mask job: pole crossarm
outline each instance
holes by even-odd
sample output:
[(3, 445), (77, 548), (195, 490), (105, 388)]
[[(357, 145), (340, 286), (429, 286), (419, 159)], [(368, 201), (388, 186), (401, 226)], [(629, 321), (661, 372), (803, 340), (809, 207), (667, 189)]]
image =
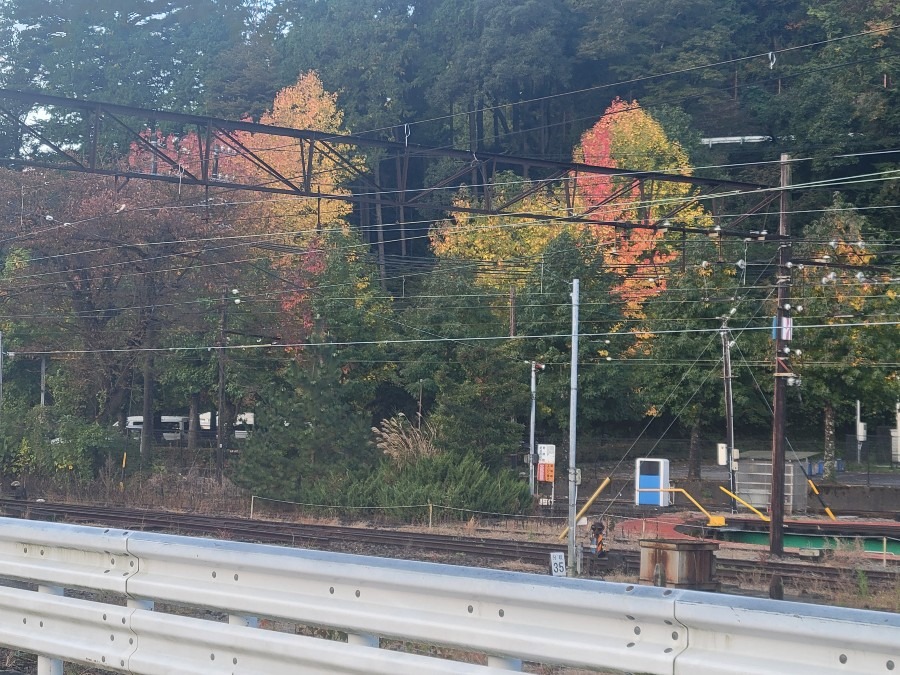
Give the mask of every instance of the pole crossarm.
[[(722, 189), (743, 193), (767, 188), (759, 184), (657, 171), (642, 171), (493, 153), (431, 147), (349, 134), (345, 135), (108, 103), (0, 88), (0, 127), (13, 141), (0, 150), (0, 160), (9, 166), (25, 166), (199, 186), (348, 201), (357, 203), (444, 211), (448, 210), (446, 198), (434, 199), (440, 191), (452, 190), (466, 184), (483, 199), (481, 207), (451, 209), (475, 215), (498, 215), (550, 184), (562, 182), (569, 194), (569, 183), (584, 175), (616, 176), (632, 186), (650, 181), (685, 184), (705, 189)], [(199, 170), (191, 170), (145, 136), (162, 125), (179, 133), (195, 132), (200, 146)], [(261, 147), (279, 147), (287, 139), (299, 140), (304, 160), (296, 163), (296, 175), (286, 175), (271, 165), (260, 153), (240, 141), (238, 132), (252, 134)], [(377, 195), (357, 188), (353, 194), (337, 194), (318, 185), (314, 174), (313, 153), (333, 160), (350, 179), (375, 191)], [(143, 171), (117, 163), (122, 156), (105, 158), (102, 149), (109, 151), (114, 133), (150, 156), (154, 167), (162, 166), (164, 171)], [(363, 157), (374, 154), (386, 160), (398, 160), (407, 168), (397, 174), (397, 186), (381, 186), (369, 176)], [(211, 169), (211, 150), (216, 145), (229, 148), (235, 161), (249, 169), (247, 176), (225, 176)], [(495, 200), (487, 183), (501, 170), (510, 170), (525, 178), (523, 189)], [(410, 185), (408, 166), (411, 161), (422, 163), (421, 177), (441, 173), (419, 185)], [(441, 160), (450, 167), (441, 172), (424, 172), (425, 163)], [(570, 214), (566, 221), (595, 222), (589, 216), (600, 204), (579, 215)], [(547, 214), (515, 214), (519, 217), (547, 219)]]

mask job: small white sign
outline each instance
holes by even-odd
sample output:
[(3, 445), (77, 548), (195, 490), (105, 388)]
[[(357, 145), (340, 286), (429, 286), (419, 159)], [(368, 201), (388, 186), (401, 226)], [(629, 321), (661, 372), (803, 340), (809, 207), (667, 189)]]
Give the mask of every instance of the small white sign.
[(556, 446), (553, 444), (537, 444), (537, 451), (539, 463), (550, 464), (555, 464)]
[(719, 466), (728, 466), (728, 456), (727, 458), (728, 447), (726, 443), (717, 443), (717, 462)]
[(559, 576), (566, 576), (566, 570), (565, 553), (561, 552), (550, 552), (550, 563), (551, 573), (554, 577)]

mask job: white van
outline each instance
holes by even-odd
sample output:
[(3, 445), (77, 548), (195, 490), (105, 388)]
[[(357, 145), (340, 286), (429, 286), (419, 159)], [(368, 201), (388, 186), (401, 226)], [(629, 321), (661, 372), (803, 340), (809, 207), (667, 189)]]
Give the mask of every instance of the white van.
[[(170, 441), (179, 441), (186, 438), (190, 418), (181, 416), (168, 416), (162, 415), (160, 421), (159, 428), (153, 429), (157, 434), (161, 434), (163, 440)], [(143, 427), (143, 416), (130, 416), (126, 418), (126, 433), (129, 435), (140, 435)]]

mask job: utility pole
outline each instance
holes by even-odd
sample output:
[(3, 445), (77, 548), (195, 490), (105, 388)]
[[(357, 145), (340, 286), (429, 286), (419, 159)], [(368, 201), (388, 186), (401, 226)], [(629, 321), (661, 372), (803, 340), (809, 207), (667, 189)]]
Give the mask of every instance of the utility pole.
[[(725, 408), (726, 416), (726, 445), (727, 449), (726, 456), (729, 470), (730, 482), (730, 490), (732, 494), (736, 494), (736, 480), (734, 466), (734, 421), (732, 387), (732, 374), (730, 350), (731, 346), (730, 337), (727, 327), (727, 316), (723, 321), (721, 332), (723, 355), (724, 371), (723, 375), (724, 381)], [(736, 501), (732, 496), (731, 501), (731, 513), (736, 513)]]
[(225, 432), (225, 414), (224, 410), (225, 400), (225, 351), (227, 294), (223, 288), (220, 311), (220, 332), (218, 342), (218, 404), (216, 425), (217, 429), (216, 471), (218, 483), (222, 485), (224, 474), (225, 452), (226, 437)]
[(579, 279), (573, 279), (572, 286), (572, 317), (571, 340), (570, 395), (569, 443), (568, 500), (568, 576), (575, 576), (577, 568), (575, 558), (575, 523), (577, 490), (576, 471), (576, 433), (577, 399), (578, 358), (579, 306), (580, 284)]
[(787, 378), (792, 375), (788, 357), (787, 343), (791, 338), (789, 309), (791, 273), (791, 245), (787, 238), (790, 233), (789, 222), (791, 173), (790, 156), (784, 152), (781, 156), (780, 184), (781, 188), (779, 223), (779, 246), (777, 280), (777, 302), (774, 331), (775, 355), (773, 418), (772, 469), (770, 512), (770, 555), (783, 556), (783, 535), (785, 482), (785, 431)]
[(861, 402), (858, 398), (856, 401), (856, 439), (857, 449), (856, 458), (857, 464), (861, 464), (862, 450), (863, 442), (867, 440), (866, 435), (863, 431), (863, 425), (861, 415)]
[(544, 371), (545, 366), (532, 360), (530, 363), (530, 390), (531, 398), (530, 421), (529, 448), (529, 481), (530, 493), (532, 497), (535, 495), (535, 455), (536, 451), (535, 440), (536, 399), (536, 376), (538, 370)]

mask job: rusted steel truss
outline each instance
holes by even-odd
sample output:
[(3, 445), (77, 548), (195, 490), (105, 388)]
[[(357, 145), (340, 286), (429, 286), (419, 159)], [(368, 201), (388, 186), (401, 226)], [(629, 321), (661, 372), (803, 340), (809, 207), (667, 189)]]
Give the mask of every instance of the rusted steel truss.
[[(633, 171), (609, 167), (440, 148), (356, 136), (334, 134), (53, 96), (39, 93), (0, 89), (0, 132), (13, 142), (0, 143), (0, 160), (8, 166), (28, 166), (112, 176), (125, 181), (135, 178), (198, 186), (340, 200), (392, 208), (401, 227), (414, 210), (427, 220), (448, 210), (447, 192), (466, 186), (476, 199), (471, 207), (451, 207), (455, 211), (480, 215), (500, 215), (551, 184), (562, 184), (568, 212), (555, 220), (597, 223), (592, 214), (615, 196), (576, 213), (573, 182), (580, 176), (595, 174), (616, 177), (624, 182), (622, 194), (652, 181), (680, 183), (698, 187), (697, 198), (703, 191), (752, 192), (766, 187), (756, 184), (650, 171)], [(146, 131), (162, 126), (195, 135), (199, 146), (199, 165), (189, 170), (146, 136)], [(294, 175), (287, 176), (241, 140), (239, 132), (251, 133), (256, 141), (263, 139), (262, 147), (274, 147), (288, 138), (298, 140), (302, 155)], [(320, 155), (339, 165), (355, 188), (349, 193), (333, 193), (316, 186), (313, 166)], [(135, 146), (152, 158), (150, 171), (122, 165), (120, 157), (106, 160), (113, 136)], [(525, 178), (522, 189), (497, 199), (491, 186), (497, 172), (507, 170)], [(426, 164), (439, 160), (451, 168), (430, 184), (410, 185), (410, 175), (432, 175), (423, 170), (410, 172), (410, 163)], [(223, 175), (218, 171), (219, 153), (226, 149), (232, 162), (245, 162), (253, 179)], [(361, 159), (376, 150), (388, 167), (393, 163), (396, 171), (380, 171), (383, 180), (390, 177), (390, 184), (375, 180)], [(661, 228), (660, 222), (645, 222), (637, 223), (606, 222), (617, 227)], [(547, 214), (515, 212), (517, 217), (547, 220)], [(667, 228), (679, 231), (686, 229), (672, 224)], [(686, 205), (673, 208), (672, 217)]]

